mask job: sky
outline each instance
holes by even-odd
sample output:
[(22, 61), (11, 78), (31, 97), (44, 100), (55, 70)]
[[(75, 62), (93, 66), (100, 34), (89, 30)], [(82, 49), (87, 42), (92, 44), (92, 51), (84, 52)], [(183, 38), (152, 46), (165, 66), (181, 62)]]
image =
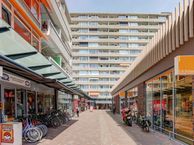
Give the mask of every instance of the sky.
[(69, 12), (119, 12), (117, 13), (121, 12), (142, 13), (155, 13), (166, 12), (170, 12), (174, 11), (174, 9), (178, 4), (180, 0), (66, 0), (67, 5), (69, 10)]

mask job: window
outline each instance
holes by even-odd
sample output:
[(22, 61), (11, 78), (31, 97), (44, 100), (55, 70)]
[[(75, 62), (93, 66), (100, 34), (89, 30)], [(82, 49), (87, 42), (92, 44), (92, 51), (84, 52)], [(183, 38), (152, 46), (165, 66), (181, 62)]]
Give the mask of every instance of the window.
[(11, 14), (8, 9), (3, 6), (2, 9), (2, 19), (10, 25), (11, 25)]
[(97, 36), (89, 36), (89, 39), (99, 39), (99, 37)]
[(128, 46), (128, 44), (126, 43), (119, 43), (119, 46), (123, 48), (127, 48)]
[(90, 64), (90, 68), (98, 68), (100, 66), (97, 64)]
[(132, 26), (138, 26), (138, 23), (129, 22), (129, 24), (127, 25)]
[(129, 36), (129, 38), (127, 39), (132, 40), (138, 40), (140, 38), (133, 36)]
[(122, 33), (128, 33), (128, 30), (126, 29), (119, 29), (119, 32)]
[(128, 37), (126, 36), (119, 36), (119, 39), (122, 40), (128, 40)]
[(125, 19), (129, 16), (118, 16), (119, 19)]
[(87, 33), (88, 31), (88, 29), (79, 29), (79, 32), (83, 33)]
[(98, 50), (89, 50), (89, 53), (92, 54), (97, 54), (98, 52)]
[(87, 75), (88, 73), (88, 71), (79, 71), (79, 75)]
[(88, 24), (88, 22), (79, 22), (79, 25), (82, 26), (87, 26)]
[(89, 25), (92, 26), (97, 26), (98, 24), (98, 22), (89, 22)]
[(99, 75), (99, 71), (90, 71), (90, 74), (93, 75)]
[(85, 15), (82, 15), (78, 17), (81, 19), (87, 19), (89, 17)]
[(88, 43), (88, 46), (91, 47), (98, 47), (98, 43)]
[(87, 68), (88, 66), (88, 64), (79, 64), (79, 67)]
[(88, 39), (88, 36), (86, 35), (82, 35), (78, 37), (80, 38), (78, 39), (84, 40)]
[(89, 32), (97, 32), (99, 30), (96, 28), (93, 28), (89, 29)]
[(79, 45), (81, 47), (88, 47), (88, 42), (80, 42)]
[(120, 26), (128, 26), (128, 22), (119, 22)]
[(82, 54), (88, 54), (88, 50), (79, 50), (79, 53)]
[(18, 18), (14, 17), (14, 29), (18, 34), (19, 32), (19, 36), (20, 34), (25, 40), (31, 44), (31, 33), (24, 25)]
[(136, 54), (138, 54), (142, 51), (140, 50), (130, 50), (130, 54), (133, 54), (131, 55)]
[(88, 60), (88, 57), (79, 57), (80, 60), (84, 61)]
[(129, 54), (129, 51), (127, 50), (119, 50), (119, 54)]

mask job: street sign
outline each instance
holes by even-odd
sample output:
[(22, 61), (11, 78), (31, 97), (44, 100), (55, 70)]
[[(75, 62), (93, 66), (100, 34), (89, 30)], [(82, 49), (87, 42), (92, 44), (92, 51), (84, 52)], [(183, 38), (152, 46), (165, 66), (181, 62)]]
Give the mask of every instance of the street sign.
[(192, 55), (185, 55), (183, 56), (179, 56), (175, 57), (175, 65), (174, 63), (175, 67), (175, 75), (185, 75), (183, 76), (188, 75), (194, 75), (194, 56)]

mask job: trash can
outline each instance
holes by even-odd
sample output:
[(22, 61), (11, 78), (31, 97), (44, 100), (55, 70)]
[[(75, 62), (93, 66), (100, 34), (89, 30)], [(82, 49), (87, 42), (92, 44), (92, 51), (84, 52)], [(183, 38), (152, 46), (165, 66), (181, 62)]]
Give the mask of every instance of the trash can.
[(20, 122), (8, 122), (6, 123), (2, 123), (1, 126), (1, 145), (22, 145), (22, 123)]

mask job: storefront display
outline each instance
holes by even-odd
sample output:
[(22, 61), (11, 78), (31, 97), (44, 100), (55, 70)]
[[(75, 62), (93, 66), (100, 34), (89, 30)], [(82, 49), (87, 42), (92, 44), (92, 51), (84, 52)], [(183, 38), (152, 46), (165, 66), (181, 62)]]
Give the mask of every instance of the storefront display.
[(28, 91), (27, 93), (27, 97), (28, 101), (27, 100), (28, 105), (27, 103), (28, 109), (28, 114), (36, 114), (36, 93), (34, 92)]
[(150, 80), (149, 80), (145, 83), (146, 87), (146, 112), (147, 116), (151, 121), (153, 125), (152, 126), (156, 129), (168, 134), (170, 130), (171, 131), (174, 131), (175, 135), (176, 138), (181, 140), (189, 144), (192, 144), (192, 142), (185, 138), (188, 138), (193, 139), (193, 132), (192, 109), (192, 77), (190, 76), (179, 76), (175, 78), (177, 79), (173, 79), (174, 75), (174, 71), (168, 71)]
[(4, 88), (4, 121), (13, 121), (15, 118), (15, 89), (10, 89), (6, 88), (5, 90)]

